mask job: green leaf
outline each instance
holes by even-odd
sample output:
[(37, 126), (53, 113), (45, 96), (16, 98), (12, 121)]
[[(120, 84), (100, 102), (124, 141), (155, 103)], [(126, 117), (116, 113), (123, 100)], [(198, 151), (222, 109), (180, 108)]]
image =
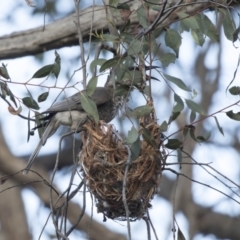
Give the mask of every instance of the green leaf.
[(49, 64), (51, 65), (47, 65), (41, 68), (36, 72), (34, 74), (32, 77), (33, 78), (40, 78), (48, 76), (51, 72), (52, 73), (54, 66), (54, 64)]
[(130, 148), (131, 152), (131, 160), (133, 161), (138, 158), (139, 154), (140, 154), (141, 146), (141, 142), (139, 136), (135, 142), (131, 144)]
[(172, 122), (177, 119), (177, 118), (180, 114), (180, 112), (173, 112), (169, 119), (168, 124), (168, 125)]
[(146, 85), (144, 89), (144, 94), (149, 97), (151, 96), (150, 86)]
[(238, 40), (238, 36), (240, 31), (240, 26), (234, 31), (233, 36), (233, 42), (234, 42)]
[(147, 28), (148, 26), (148, 22), (146, 14), (146, 10), (143, 6), (142, 4), (142, 6), (138, 8), (137, 13), (137, 17), (139, 22), (142, 27)]
[(185, 84), (181, 79), (171, 76), (167, 74), (163, 73), (163, 74), (165, 78), (166, 79), (171, 82), (178, 86), (180, 89), (187, 91), (191, 91)]
[(219, 42), (219, 36), (218, 31), (215, 26), (207, 16), (203, 14), (202, 17), (203, 25), (205, 28), (205, 32), (206, 36), (208, 36), (211, 40), (215, 42)]
[(235, 87), (231, 87), (229, 90), (230, 94), (235, 95), (239, 95), (240, 93), (240, 87), (238, 86), (233, 86)]
[(102, 37), (105, 41), (114, 42), (119, 39), (119, 36), (110, 34), (102, 34)]
[(61, 69), (61, 60), (60, 56), (55, 49), (55, 54), (56, 58), (55, 56), (55, 61), (52, 72), (55, 76), (56, 78), (57, 79)]
[(10, 99), (14, 104), (17, 108), (17, 104), (14, 96), (10, 89), (8, 89), (8, 93), (10, 97)]
[(178, 229), (177, 240), (186, 240), (186, 239), (180, 229), (179, 227)]
[(174, 112), (181, 112), (184, 108), (184, 104), (181, 98), (175, 93), (174, 94), (174, 100), (177, 104), (174, 106), (173, 111)]
[(97, 66), (102, 66), (105, 61), (106, 63), (106, 59), (104, 59), (98, 58), (100, 59), (96, 59), (91, 62), (90, 66), (90, 70), (93, 71), (95, 70), (93, 69)]
[(160, 55), (159, 59), (165, 68), (166, 67), (170, 64), (173, 63), (175, 63), (176, 59), (176, 55), (172, 53), (168, 53)]
[(42, 102), (46, 100), (49, 94), (49, 92), (46, 92), (42, 93), (42, 94), (38, 96), (38, 102)]
[(26, 97), (22, 99), (24, 105), (30, 108), (34, 109), (39, 110), (40, 108), (37, 103), (33, 98), (29, 97)]
[(232, 109), (231, 111), (226, 112), (226, 115), (230, 118), (237, 121), (240, 121), (240, 112), (236, 113), (233, 113)]
[(154, 148), (157, 149), (158, 147), (156, 142), (150, 131), (147, 129), (141, 124), (142, 128), (142, 135), (144, 140), (150, 145)]
[(89, 81), (86, 88), (87, 95), (90, 96), (92, 95), (96, 88), (97, 87), (98, 77), (92, 77)]
[(152, 106), (144, 105), (145, 106), (140, 106), (134, 109), (131, 114), (132, 117), (136, 117), (139, 118), (145, 116), (149, 114), (153, 111), (153, 107)]
[(99, 119), (99, 117), (97, 107), (95, 102), (84, 93), (82, 92), (80, 92), (80, 98), (81, 104), (83, 108), (88, 114), (92, 116), (95, 122), (98, 123)]
[(2, 98), (5, 99), (8, 94), (9, 96), (8, 92), (9, 90), (7, 84), (8, 83), (2, 82), (0, 82), (0, 85), (2, 94)]
[(219, 8), (219, 9), (224, 15), (223, 22), (223, 26), (225, 35), (228, 40), (232, 41), (234, 40), (233, 37), (234, 34), (236, 29), (235, 23), (229, 11), (230, 10), (222, 9), (224, 8)]
[(198, 142), (203, 142), (207, 141), (210, 137), (211, 136), (211, 132), (208, 132), (206, 133), (202, 136), (197, 136), (197, 138), (196, 138)]
[(165, 144), (165, 147), (169, 149), (175, 150), (179, 148), (180, 146), (181, 148), (182, 142), (177, 139), (169, 139), (167, 144)]
[(126, 71), (122, 79), (121, 79), (124, 84), (131, 85), (135, 85), (135, 86), (142, 82), (143, 81), (143, 77), (141, 73), (142, 72), (135, 70), (137, 71)]
[(128, 144), (131, 144), (135, 142), (138, 138), (139, 137), (137, 129), (133, 126), (132, 127), (130, 131), (128, 131), (128, 135), (126, 139), (125, 139)]
[(190, 29), (198, 29), (200, 28), (198, 22), (195, 18), (195, 16), (189, 17), (189, 15), (185, 13), (181, 12), (177, 14), (181, 19), (181, 22)]
[(118, 65), (124, 61), (126, 59), (123, 57), (115, 57), (113, 58), (108, 60), (104, 62), (100, 68), (100, 72), (102, 72), (112, 67), (114, 67)]
[(223, 129), (220, 125), (216, 116), (214, 116), (214, 118), (216, 122), (218, 129), (223, 136), (224, 136), (224, 133)]
[(131, 41), (129, 45), (129, 47), (127, 51), (129, 55), (135, 55), (141, 53), (143, 49), (143, 42), (138, 40), (135, 40), (135, 39)]
[(195, 111), (191, 111), (190, 116), (190, 123), (192, 123), (196, 118), (196, 112)]
[(2, 62), (2, 67), (0, 67), (0, 75), (6, 79), (10, 79), (10, 77), (8, 73), (6, 65), (3, 63)]
[(203, 46), (204, 42), (205, 42), (205, 38), (204, 37), (203, 32), (202, 32), (198, 30), (193, 30), (192, 29), (191, 34), (193, 38), (197, 45), (198, 44), (199, 46)]
[(176, 54), (177, 58), (179, 54), (179, 48), (181, 45), (181, 37), (180, 35), (176, 30), (172, 29), (167, 29), (167, 31), (165, 35), (165, 40), (166, 46), (167, 46), (173, 49)]
[(168, 127), (168, 125), (166, 121), (162, 121), (164, 122), (160, 125), (160, 129), (162, 133), (163, 132), (167, 131)]
[(185, 99), (185, 101), (187, 105), (192, 111), (200, 113), (202, 115), (206, 115), (206, 113), (204, 109), (198, 104), (191, 100), (187, 99)]

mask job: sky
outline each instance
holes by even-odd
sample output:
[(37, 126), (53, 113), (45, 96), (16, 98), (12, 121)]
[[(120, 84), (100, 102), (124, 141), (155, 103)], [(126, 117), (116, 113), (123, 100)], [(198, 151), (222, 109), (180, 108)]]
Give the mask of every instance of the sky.
[[(43, 22), (43, 16), (39, 15), (30, 16), (31, 9), (22, 1), (10, 0), (1, 2), (0, 18), (1, 24), (0, 36), (8, 34), (15, 31), (19, 31), (40, 26)], [(30, 154), (37, 143), (38, 139), (37, 135), (31, 138), (31, 142), (27, 142), (27, 123), (23, 120), (15, 116), (9, 114), (5, 103), (0, 101), (1, 116), (7, 116), (7, 121), (3, 117), (0, 119), (8, 143), (12, 151), (19, 156), (26, 154)], [(232, 181), (238, 181), (239, 177), (239, 168), (230, 166), (236, 166), (240, 154), (233, 150), (229, 150), (218, 148), (212, 145), (202, 144), (194, 153), (194, 158), (200, 159), (204, 162), (213, 161), (213, 166), (227, 176), (231, 176)], [(224, 66), (221, 73), (221, 87), (214, 97), (214, 103), (211, 109), (211, 113), (219, 110), (219, 103), (222, 102), (221, 107), (227, 106), (236, 101), (236, 97), (225, 94), (225, 89), (233, 77), (233, 74), (236, 68), (239, 55), (239, 49), (235, 47), (228, 41), (224, 40), (221, 44), (224, 46), (223, 51), (222, 65)], [(34, 72), (44, 65), (53, 63), (54, 59), (54, 51), (44, 53), (44, 59), (43, 63), (35, 61), (33, 57), (25, 57), (1, 61), (0, 64), (4, 63), (8, 65), (8, 70), (10, 74), (12, 81), (24, 82), (30, 79)], [(170, 204), (162, 199), (156, 198), (152, 201), (154, 207), (149, 211), (158, 234), (159, 239), (172, 239), (171, 229), (172, 219), (172, 210)], [(193, 184), (194, 197), (197, 202), (211, 206), (215, 204), (215, 210), (235, 214), (239, 213), (239, 206), (231, 202), (221, 195), (203, 186)], [(39, 223), (32, 226), (35, 237), (34, 239), (38, 239), (38, 235), (42, 229), (42, 225), (48, 216), (48, 211), (41, 204), (33, 192), (29, 190), (24, 190), (23, 197), (25, 200), (29, 223), (36, 219)], [(194, 53), (202, 49), (194, 45), (187, 32), (182, 35), (183, 41), (183, 46), (181, 47), (179, 60), (183, 69), (186, 69), (184, 79), (191, 84), (192, 81), (191, 64), (194, 64), (193, 57)], [(59, 49), (58, 52), (62, 58), (62, 73), (70, 68), (70, 72), (79, 67), (77, 63), (73, 64), (69, 59), (73, 59), (79, 55), (79, 47)], [(198, 181), (207, 182), (208, 184), (222, 188), (219, 182), (204, 171), (194, 168), (195, 175)], [(132, 230), (134, 234), (133, 240), (137, 240), (146, 239), (145, 224), (141, 221), (132, 224)], [(109, 219), (106, 226), (122, 233), (126, 234), (126, 224), (122, 222), (115, 222)], [(213, 46), (210, 50), (206, 60), (209, 67), (213, 69), (216, 64), (216, 51), (218, 49)], [(188, 224), (185, 217), (181, 214), (177, 214), (177, 219), (181, 229), (187, 239)], [(217, 116), (220, 124), (227, 128), (237, 126), (237, 122), (230, 122), (223, 113)], [(49, 153), (58, 139), (56, 135), (49, 139), (47, 144), (41, 149), (41, 154)], [(18, 94), (18, 98), (26, 96), (26, 89), (17, 85), (11, 84), (10, 87), (14, 94)], [(231, 136), (222, 137), (219, 132), (214, 132), (213, 139), (217, 139), (219, 143), (223, 143), (231, 141)], [(170, 112), (167, 105), (162, 98), (161, 106), (167, 106), (162, 111), (158, 112), (158, 119), (166, 119), (166, 113)], [(68, 182), (69, 176), (59, 172), (56, 178), (56, 183), (60, 180), (64, 183)], [(46, 109), (57, 94), (55, 91), (46, 103), (41, 104), (41, 109)], [(193, 240), (211, 240), (216, 239), (212, 236), (204, 236), (198, 235)], [(169, 68), (169, 72), (173, 72), (175, 77), (182, 74), (178, 68), (173, 66)], [(71, 8), (62, 0), (59, 6), (67, 11)], [(98, 214), (94, 211), (94, 218), (102, 222), (102, 215)], [(30, 89), (33, 94), (39, 95), (39, 89), (35, 87)], [(86, 236), (78, 236), (74, 234), (71, 239), (86, 239)], [(47, 232), (54, 232), (51, 223), (47, 227)], [(59, 84), (64, 84), (64, 73), (60, 77)], [(203, 193), (208, 195), (207, 202), (202, 199)], [(162, 91), (157, 86), (156, 93), (160, 95)], [(42, 240), (48, 240), (47, 234), (43, 234)], [(11, 21), (6, 21), (4, 17), (8, 15), (10, 16)], [(91, 213), (91, 205), (87, 206), (87, 212)], [(79, 74), (73, 78), (73, 81), (78, 81)], [(174, 124), (168, 133), (175, 131)], [(16, 8), (13, 15), (9, 14), (14, 7)], [(192, 85), (198, 92), (198, 85)], [(61, 184), (62, 191), (67, 187)], [(236, 83), (239, 78), (239, 73), (237, 72)], [(223, 189), (230, 195), (229, 189)], [(70, 90), (67, 94), (73, 94)], [(38, 7), (39, 1), (36, 1)], [(170, 173), (168, 175), (174, 178)], [(194, 100), (198, 101), (198, 97)]]

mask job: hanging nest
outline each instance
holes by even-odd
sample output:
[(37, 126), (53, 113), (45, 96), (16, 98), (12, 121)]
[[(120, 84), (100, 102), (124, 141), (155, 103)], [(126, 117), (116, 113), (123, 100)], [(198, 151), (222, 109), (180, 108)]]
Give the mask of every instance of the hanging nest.
[[(92, 123), (84, 125), (86, 131), (82, 133), (83, 148), (79, 155), (80, 163), (86, 179), (88, 188), (95, 197), (98, 212), (103, 213), (105, 217), (120, 220), (127, 220), (123, 199), (123, 185), (125, 172), (129, 157), (129, 149), (120, 138), (113, 126), (101, 124), (97, 125)], [(158, 145), (158, 149), (154, 148), (148, 141), (142, 140), (140, 144), (141, 148), (138, 158), (129, 163), (129, 168), (127, 172), (126, 185), (125, 191), (130, 220), (134, 221), (143, 217), (149, 207), (151, 207), (150, 201), (155, 193), (160, 181), (163, 157), (159, 149), (160, 143), (160, 137), (159, 126), (153, 122), (144, 127), (156, 141)]]

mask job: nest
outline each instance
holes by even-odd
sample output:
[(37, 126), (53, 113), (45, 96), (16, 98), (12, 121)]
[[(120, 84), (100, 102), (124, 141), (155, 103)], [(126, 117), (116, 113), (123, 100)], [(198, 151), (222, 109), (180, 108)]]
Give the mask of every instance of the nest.
[[(127, 220), (123, 199), (123, 184), (128, 158), (128, 150), (126, 146), (120, 138), (112, 125), (102, 125), (104, 124), (95, 125), (92, 123), (84, 126), (87, 130), (82, 135), (83, 147), (79, 157), (89, 190), (95, 197), (98, 212), (103, 213), (105, 217), (120, 220)], [(142, 218), (147, 210), (151, 206), (150, 202), (160, 181), (162, 164), (161, 161), (162, 157), (160, 152), (152, 147), (146, 140), (141, 140), (140, 156), (129, 164), (126, 181), (127, 185), (125, 190), (127, 203), (129, 212), (129, 219), (132, 221)], [(155, 139), (156, 139), (160, 139), (159, 126), (154, 123), (145, 126)], [(157, 145), (161, 144), (159, 140)]]

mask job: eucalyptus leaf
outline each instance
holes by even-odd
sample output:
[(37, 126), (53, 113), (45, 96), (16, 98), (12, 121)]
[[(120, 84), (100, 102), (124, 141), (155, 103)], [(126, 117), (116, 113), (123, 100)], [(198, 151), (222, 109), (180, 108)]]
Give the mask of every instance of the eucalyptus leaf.
[(180, 114), (180, 112), (172, 112), (172, 114), (169, 119), (168, 124), (168, 125), (172, 122), (177, 119)]
[(173, 29), (167, 29), (167, 31), (165, 35), (165, 40), (166, 46), (167, 46), (173, 49), (176, 54), (176, 57), (178, 57), (179, 53), (179, 47), (180, 47), (182, 42), (180, 34), (175, 30)]
[(105, 64), (106, 60), (107, 59), (98, 58), (100, 59), (96, 59), (91, 62), (90, 67), (91, 71), (93, 71), (96, 66), (102, 66), (104, 62)]
[(187, 26), (187, 28), (191, 29), (195, 30), (193, 29), (198, 29), (200, 28), (198, 22), (195, 17), (196, 16), (191, 16), (191, 18), (188, 14), (181, 12), (179, 12), (178, 15), (180, 18), (182, 23), (186, 26)]
[(196, 118), (196, 112), (192, 110), (190, 114), (190, 123), (194, 122), (194, 121)]
[(165, 144), (165, 147), (169, 149), (175, 150), (181, 147), (182, 143), (182, 142), (177, 139), (169, 139), (167, 144)]
[(222, 127), (220, 125), (216, 116), (214, 116), (214, 118), (216, 122), (219, 132), (224, 136), (224, 132)]
[(164, 122), (160, 125), (160, 130), (163, 132), (167, 131), (168, 127), (168, 125), (166, 121), (162, 121)]
[(211, 40), (215, 42), (219, 42), (219, 36), (218, 31), (216, 27), (207, 16), (203, 14), (202, 17), (203, 24), (205, 29), (205, 33), (207, 37), (208, 36)]
[(146, 10), (144, 6), (142, 4), (142, 6), (138, 8), (137, 13), (137, 17), (139, 22), (142, 27), (147, 28), (148, 26), (148, 22), (146, 14)]
[(89, 81), (87, 85), (86, 90), (88, 96), (91, 96), (95, 90), (97, 86), (98, 81), (98, 77), (94, 76), (96, 77), (92, 77)]
[(135, 55), (141, 53), (143, 49), (143, 42), (138, 40), (136, 40), (134, 39), (129, 45), (128, 51), (127, 49), (129, 55)]
[(29, 108), (30, 108), (34, 109), (39, 110), (40, 108), (37, 103), (33, 98), (29, 97), (24, 97), (26, 98), (22, 98), (23, 104)]
[(17, 108), (17, 104), (14, 96), (10, 89), (8, 89), (8, 93), (10, 97), (10, 99), (14, 104)]
[(184, 103), (182, 99), (175, 93), (174, 94), (174, 100), (176, 103), (176, 104), (173, 109), (173, 112), (181, 112), (184, 108)]
[(164, 53), (166, 54), (161, 54), (159, 57), (159, 59), (165, 68), (166, 67), (170, 64), (173, 63), (175, 63), (176, 59), (176, 55), (172, 53)]
[(34, 74), (32, 77), (33, 78), (40, 78), (48, 76), (51, 72), (52, 73), (54, 66), (54, 64), (49, 64), (51, 65), (47, 65), (41, 68), (36, 72)]
[(130, 147), (131, 153), (131, 160), (133, 161), (138, 158), (140, 153), (141, 147), (141, 142), (139, 136), (136, 141), (132, 143)]
[(128, 144), (132, 144), (133, 143), (138, 139), (139, 135), (137, 130), (133, 125), (130, 131), (128, 131), (128, 135), (126, 139), (126, 141)]
[(240, 93), (240, 87), (238, 86), (234, 86), (229, 89), (230, 94), (235, 95), (239, 95)]
[(202, 31), (197, 30), (193, 30), (192, 29), (191, 34), (196, 44), (200, 46), (204, 46), (203, 45), (205, 41), (204, 35)]
[(231, 111), (226, 112), (226, 115), (230, 118), (237, 121), (240, 121), (240, 112), (236, 113), (233, 113), (232, 109)]
[(131, 114), (132, 117), (136, 117), (139, 118), (145, 116), (149, 114), (153, 111), (153, 107), (152, 106), (144, 105), (145, 106), (140, 106), (134, 109), (132, 113)]
[(92, 116), (95, 122), (98, 123), (99, 119), (99, 117), (97, 107), (95, 102), (84, 93), (82, 92), (80, 92), (80, 98), (81, 104), (84, 110), (91, 116)]
[(186, 240), (186, 239), (182, 232), (180, 228), (178, 228), (177, 239), (178, 240)]
[(49, 94), (49, 92), (46, 92), (42, 93), (42, 94), (38, 96), (38, 102), (42, 102), (46, 100)]
[(171, 76), (167, 74), (163, 73), (163, 75), (165, 78), (167, 80), (173, 83), (179, 87), (179, 88), (183, 90), (191, 92), (189, 91), (191, 91), (185, 84), (181, 79)]
[(154, 138), (149, 130), (143, 126), (142, 127), (142, 135), (144, 140), (150, 145), (154, 148), (157, 149), (158, 147), (156, 142)]
[(102, 72), (112, 67), (113, 67), (117, 66), (125, 60), (125, 58), (123, 57), (115, 57), (113, 58), (108, 60), (104, 62), (100, 68), (100, 72)]
[(220, 11), (224, 14), (223, 23), (223, 27), (225, 35), (228, 40), (232, 41), (235, 39), (233, 38), (236, 28), (235, 23), (229, 11), (230, 10), (227, 10), (223, 8), (219, 8)]
[(2, 67), (0, 67), (0, 75), (6, 79), (10, 79), (10, 77), (6, 66), (3, 62), (2, 65)]
[(192, 111), (200, 113), (202, 115), (206, 115), (206, 113), (204, 109), (198, 104), (191, 100), (187, 99), (185, 99), (185, 101), (187, 105)]

